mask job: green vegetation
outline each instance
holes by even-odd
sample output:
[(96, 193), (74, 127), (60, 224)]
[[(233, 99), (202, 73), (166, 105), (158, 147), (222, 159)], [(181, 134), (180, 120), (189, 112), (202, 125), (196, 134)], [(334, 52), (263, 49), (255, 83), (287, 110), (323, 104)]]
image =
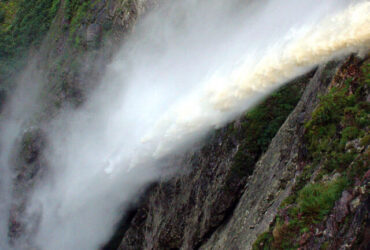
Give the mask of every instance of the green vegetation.
[(266, 232), (261, 234), (260, 234), (257, 239), (254, 243), (252, 247), (253, 250), (260, 250), (258, 249), (265, 250), (269, 250), (271, 249), (270, 245), (272, 244), (273, 240), (273, 238), (272, 233), (268, 232)]
[(66, 11), (68, 20), (70, 20), (69, 30), (69, 34), (70, 42), (77, 47), (81, 46), (81, 39), (80, 34), (77, 34), (78, 29), (85, 23), (88, 22), (88, 15), (87, 13), (89, 9), (91, 2), (92, 1), (83, 2), (85, 1), (73, 0), (67, 0), (66, 5)]
[(297, 208), (297, 212), (301, 215), (301, 220), (305, 222), (308, 226), (312, 223), (317, 223), (323, 220), (325, 215), (329, 213), (333, 206), (335, 201), (339, 198), (342, 192), (348, 183), (344, 177), (339, 179), (328, 183), (317, 183), (313, 184), (309, 183), (300, 191), (296, 203), (298, 204)]
[[(49, 32), (49, 34), (45, 49), (48, 53), (41, 63), (47, 64), (47, 77), (50, 82), (44, 92), (42, 98), (46, 98), (50, 103), (47, 108), (54, 105), (56, 108), (60, 107), (65, 99), (71, 100), (79, 104), (81, 100), (80, 92), (74, 86), (76, 85), (77, 73), (80, 67), (80, 62), (75, 58), (81, 58), (81, 54), (85, 52), (84, 34), (83, 29), (92, 21), (92, 17), (88, 9), (98, 1), (70, 0), (63, 1), (57, 0), (10, 0), (8, 1), (0, 1), (0, 96), (5, 96), (8, 91), (12, 89), (15, 75), (24, 67), (28, 57), (28, 52), (37, 50), (41, 44), (47, 32)], [(57, 27), (50, 29), (54, 19), (60, 8), (63, 19), (57, 19), (63, 25), (62, 34)], [(67, 34), (69, 44), (63, 48), (63, 54), (54, 48), (57, 46), (56, 41), (64, 40)]]
[(325, 216), (328, 215), (334, 205), (335, 201), (340, 198), (342, 191), (348, 186), (348, 182), (346, 178), (339, 178), (328, 183), (309, 183), (301, 190), (299, 192), (294, 202), (289, 201), (284, 204), (293, 204), (287, 208), (285, 212), (288, 215), (289, 219), (277, 217), (274, 229), (270, 232), (266, 232), (260, 236), (254, 244), (253, 249), (294, 249), (298, 248), (298, 243), (299, 235), (310, 231), (311, 224), (317, 224), (324, 220)]
[[(299, 240), (303, 234), (312, 230), (315, 225), (325, 220), (343, 191), (354, 183), (355, 178), (361, 178), (368, 169), (367, 162), (369, 158), (369, 151), (360, 151), (369, 145), (370, 107), (366, 100), (366, 95), (370, 88), (370, 65), (367, 60), (361, 67), (358, 74), (354, 77), (343, 74), (342, 79), (336, 79), (336, 85), (330, 89), (329, 93), (321, 97), (318, 107), (314, 110), (311, 120), (305, 124), (305, 133), (308, 150), (308, 156), (306, 160), (312, 163), (306, 165), (292, 189), (292, 194), (282, 202), (279, 213), (275, 220), (274, 225), (270, 230), (260, 235), (254, 244), (252, 249), (297, 249), (299, 245)], [(341, 177), (329, 181), (322, 176), (331, 176), (339, 172)], [(321, 249), (329, 248), (329, 243), (325, 242)], [(312, 181), (312, 175), (316, 171), (316, 177)], [(355, 146), (350, 146), (355, 143)]]
[(263, 102), (247, 113), (241, 122), (241, 128), (237, 130), (230, 128), (232, 134), (237, 137), (242, 141), (238, 151), (234, 158), (234, 162), (232, 166), (232, 174), (239, 176), (246, 176), (251, 174), (255, 163), (261, 154), (266, 151), (270, 142), (286, 119), (298, 102), (302, 92), (302, 88), (296, 82), (283, 87), (274, 93)]
[(358, 152), (346, 150), (346, 146), (348, 142), (355, 139), (364, 137), (366, 129), (370, 124), (370, 105), (364, 100), (366, 91), (369, 87), (368, 79), (369, 78), (369, 64), (365, 64), (362, 68), (364, 74), (360, 84), (351, 77), (346, 79), (341, 87), (333, 87), (328, 94), (322, 97), (319, 106), (313, 113), (312, 118), (306, 125), (306, 136), (308, 143), (308, 148), (311, 158), (316, 165), (322, 163), (326, 171), (330, 172), (334, 170), (345, 171), (351, 162), (358, 156)]
[(14, 0), (12, 1), (0, 1), (0, 17), (1, 15), (0, 22), (0, 30), (3, 31), (7, 30), (10, 26), (11, 25), (16, 13), (18, 6), (18, 2), (19, 4), (20, 0)]
[[(18, 0), (10, 1), (0, 1), (1, 12), (0, 15), (0, 68), (1, 82), (9, 81), (12, 75), (20, 69), (24, 65), (28, 50), (32, 47), (38, 47), (47, 31), (48, 31), (60, 5), (60, 0)], [(9, 87), (2, 84), (1, 89)]]
[(54, 17), (59, 7), (60, 0), (55, 0), (51, 1), (47, 0), (25, 0), (21, 1), (16, 1), (11, 4), (7, 5), (5, 16), (13, 16), (13, 18), (7, 17), (6, 19), (8, 23), (2, 23), (0, 46), (1, 55), (6, 56), (14, 56), (15, 54), (24, 53), (30, 46), (39, 44), (43, 36), (48, 30)]
[[(88, 25), (96, 21), (94, 15), (102, 5), (101, 1), (69, 0), (10, 0), (6, 1), (0, 1), (0, 96), (2, 100), (12, 88), (14, 84), (14, 77), (26, 64), (29, 52), (33, 52), (38, 50), (47, 33), (49, 34), (45, 43), (43, 51), (47, 51), (38, 62), (41, 69), (45, 69), (46, 77), (51, 84), (47, 84), (47, 89), (43, 90), (41, 98), (46, 98), (45, 102), (48, 109), (57, 110), (65, 100), (70, 101), (78, 105), (81, 101), (81, 90), (77, 89), (76, 83), (79, 79), (78, 73), (80, 70), (82, 58), (89, 57), (94, 57), (95, 53), (87, 54), (85, 53), (87, 49), (95, 49), (101, 45), (99, 41), (91, 45), (86, 43), (86, 29)], [(102, 31), (104, 35), (108, 34), (112, 27), (112, 20), (105, 20)], [(61, 13), (56, 20), (57, 12)], [(52, 26), (53, 21), (57, 24)]]
[(79, 6), (81, 3), (81, 1), (79, 0), (66, 0), (65, 3), (65, 18), (69, 21), (71, 21), (75, 13), (79, 7)]
[[(12, 76), (24, 66), (30, 49), (37, 49), (40, 45), (45, 35), (49, 30), (54, 19), (60, 7), (62, 1), (58, 0), (10, 0), (0, 2), (0, 83), (1, 81), (0, 91), (7, 91), (12, 85)], [(69, 42), (76, 48), (81, 48), (82, 42), (82, 38), (78, 31), (81, 26), (88, 22), (89, 18), (88, 11), (92, 1), (74, 0), (66, 0), (63, 7), (65, 12), (66, 23), (64, 28), (69, 34)], [(53, 39), (56, 39), (60, 35), (52, 33)]]
[(314, 169), (311, 165), (306, 165), (304, 168), (302, 173), (298, 177), (295, 184), (292, 189), (292, 195), (291, 195), (288, 197), (282, 202), (280, 207), (285, 207), (291, 204), (295, 203), (298, 195), (298, 193), (306, 184), (306, 183), (310, 181), (312, 173), (313, 173)]

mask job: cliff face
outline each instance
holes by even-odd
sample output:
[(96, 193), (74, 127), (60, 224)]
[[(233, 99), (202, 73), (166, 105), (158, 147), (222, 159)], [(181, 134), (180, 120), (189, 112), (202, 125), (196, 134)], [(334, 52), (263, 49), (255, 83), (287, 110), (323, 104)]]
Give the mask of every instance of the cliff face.
[[(244, 137), (237, 137), (227, 128), (222, 129), (212, 137), (202, 149), (188, 157), (180, 164), (181, 168), (190, 169), (190, 173), (161, 182), (152, 188), (133, 218), (124, 236), (119, 249), (251, 249), (253, 244), (256, 249), (284, 248), (320, 249), (368, 248), (368, 194), (367, 187), (369, 178), (368, 167), (368, 126), (361, 132), (362, 146), (358, 146), (360, 140), (353, 137), (345, 144), (348, 152), (348, 145), (357, 145), (355, 156), (345, 162), (340, 162), (339, 156), (331, 154), (314, 159), (310, 153), (308, 134), (308, 125), (323, 104), (318, 98), (334, 88), (344, 89), (348, 78), (354, 79), (349, 88), (357, 88), (359, 95), (358, 103), (352, 105), (365, 105), (368, 113), (369, 91), (364, 79), (366, 73), (360, 73), (360, 67), (369, 63), (351, 57), (341, 61), (331, 62), (318, 68), (313, 75), (299, 80), (307, 83), (304, 87), (304, 93), (296, 106), (269, 144), (267, 151), (258, 156), (259, 160), (254, 165), (251, 158), (238, 158), (241, 149), (247, 153), (250, 148), (241, 148)], [(325, 193), (330, 184), (339, 180), (346, 182), (332, 193), (330, 199), (322, 201), (320, 195)], [(305, 200), (308, 211), (304, 210), (294, 211), (294, 206), (301, 208), (303, 191), (315, 185), (323, 188), (319, 190), (307, 190), (311, 196)], [(242, 119), (228, 126), (236, 130), (236, 134), (243, 134)], [(327, 169), (325, 161), (337, 161), (334, 168)], [(235, 173), (235, 162), (241, 165), (241, 172)], [(337, 133), (342, 134), (346, 128), (345, 124), (337, 125), (342, 126)], [(353, 170), (355, 164), (361, 164), (360, 170)], [(245, 133), (254, 133), (249, 127)], [(268, 104), (269, 100), (259, 106), (261, 107)], [(291, 213), (296, 212), (297, 219)]]
[[(113, 239), (106, 245), (105, 249), (284, 249), (292, 248), (310, 249), (365, 249), (369, 247), (369, 194), (368, 189), (369, 175), (369, 60), (348, 57), (319, 67), (310, 73), (291, 82), (234, 122), (210, 134), (201, 146), (172, 163), (173, 167), (180, 169), (180, 174), (155, 183), (148, 189), (138, 205), (125, 217)], [(97, 68), (110, 61), (119, 43), (132, 28), (137, 18), (155, 5), (155, 1), (131, 0), (84, 1), (63, 0), (51, 2), (47, 7), (50, 19), (39, 37), (46, 37), (42, 45), (35, 43), (39, 38), (6, 48), (7, 58), (19, 58), (13, 50), (22, 47), (42, 48), (37, 57), (37, 63), (43, 70), (48, 83), (45, 98), (46, 102), (44, 114), (48, 114), (47, 120), (67, 103), (77, 106), (84, 101), (85, 96), (99, 79), (104, 69)], [(38, 172), (39, 152), (43, 148), (42, 134), (37, 130), (22, 136), (21, 144), (22, 168), (17, 169), (21, 183), (32, 181)], [(10, 222), (10, 236), (15, 238), (22, 232), (22, 226), (17, 220), (17, 213), (22, 213), (22, 208), (14, 208), (15, 213)], [(10, 4), (5, 21), (14, 22), (13, 26), (4, 30), (20, 28), (22, 23), (15, 18)], [(20, 64), (9, 70), (0, 65), (10, 79)], [(28, 184), (15, 189), (19, 194), (33, 185)]]
[[(282, 227), (289, 227), (294, 219), (292, 215), (286, 215), (288, 206), (294, 206), (294, 202), (287, 206), (287, 198), (300, 192), (300, 188), (306, 188), (310, 185), (325, 183), (331, 178), (349, 177), (338, 168), (347, 167), (342, 163), (335, 165), (336, 169), (323, 179), (317, 176), (318, 172), (323, 169), (323, 158), (319, 159), (318, 163), (314, 163), (307, 153), (307, 128), (304, 124), (311, 119), (313, 110), (318, 110), (317, 106), (320, 102), (318, 96), (323, 95), (327, 90), (329, 83), (335, 84), (336, 78), (350, 67), (359, 67), (358, 62), (353, 62), (350, 58), (348, 62), (332, 63), (320, 67), (306, 89), (300, 101), (272, 141), (267, 152), (263, 155), (256, 165), (255, 171), (249, 180), (238, 205), (234, 212), (231, 220), (216, 232), (206, 244), (201, 249), (224, 249), (228, 247), (232, 249), (250, 249), (259, 234), (268, 230), (272, 231), (274, 244), (265, 243), (254, 245), (255, 248), (274, 247), (278, 248), (295, 247), (320, 249), (324, 244), (327, 248), (340, 249), (345, 246), (352, 247), (355, 240), (359, 238), (359, 233), (366, 222), (366, 214), (363, 210), (368, 210), (366, 197), (352, 191), (351, 195), (346, 191), (341, 190), (333, 200), (338, 199), (335, 208), (328, 207), (328, 216), (323, 218), (320, 227), (316, 223), (320, 221), (318, 217), (313, 221), (308, 221), (301, 232), (294, 233)], [(363, 201), (362, 207), (355, 208), (350, 215), (347, 207), (350, 201), (358, 195)], [(363, 164), (368, 164), (366, 156), (366, 149), (362, 148), (360, 155), (364, 154), (361, 160)], [(347, 238), (343, 238), (341, 242), (335, 242), (342, 237), (336, 235), (340, 232), (352, 234)], [(362, 178), (362, 185), (366, 185), (367, 181), (363, 171), (357, 178)], [(310, 213), (301, 211), (298, 215), (302, 221)], [(346, 216), (348, 224), (354, 224), (346, 228), (341, 223)], [(287, 237), (288, 244), (284, 246), (279, 237)], [(315, 204), (318, 210), (325, 210), (324, 205)], [(342, 67), (337, 71), (335, 65)], [(347, 163), (349, 167), (353, 163)], [(351, 183), (347, 188), (351, 189)], [(336, 213), (342, 213), (339, 217)], [(331, 217), (335, 214), (335, 220)], [(359, 216), (354, 219), (353, 215)], [(280, 223), (284, 226), (275, 225)], [(325, 193), (324, 189), (319, 191)], [(310, 172), (306, 171), (311, 168)]]
[(143, 206), (139, 208), (131, 223), (130, 227), (124, 235), (120, 249), (163, 249), (176, 248), (190, 249), (199, 248), (214, 232), (220, 226), (229, 220), (253, 172), (254, 165), (292, 109), (296, 105), (302, 90), (312, 76), (311, 73), (291, 83), (266, 100), (253, 111), (240, 118), (237, 122), (230, 124), (226, 127), (211, 134), (201, 149), (189, 154), (180, 162), (174, 162), (172, 165), (187, 173), (162, 181), (149, 191), (149, 195), (143, 200)]
[(86, 95), (98, 82), (104, 70), (103, 66), (109, 62), (127, 33), (131, 31), (138, 17), (144, 14), (146, 10), (155, 6), (155, 0), (108, 0), (104, 1), (96, 0), (92, 1), (72, 0), (35, 0), (29, 1), (15, 0), (0, 2), (0, 93), (3, 102), (8, 93), (12, 92), (19, 78), (18, 73), (29, 65), (35, 65), (42, 73), (46, 83), (44, 101), (47, 107), (44, 113), (50, 114), (56, 112), (62, 106), (67, 104), (77, 106), (83, 102)]
[[(43, 122), (50, 120), (65, 106), (78, 107), (97, 84), (101, 77), (105, 67), (111, 60), (125, 36), (133, 27), (137, 18), (145, 13), (146, 9), (153, 8), (155, 1), (140, 0), (136, 1), (126, 0), (91, 1), (69, 0), (34, 0), (28, 1), (18, 0), (0, 1), (0, 111), (5, 112), (2, 107), (8, 97), (13, 94), (18, 81), (25, 79), (25, 83), (30, 89), (35, 87), (33, 75), (40, 75), (36, 80), (42, 90), (37, 97), (42, 104), (36, 113), (30, 114), (31, 118), (22, 124), (13, 149), (9, 161), (14, 174), (12, 190), (12, 196), (8, 235), (11, 242), (15, 241), (23, 235), (27, 227), (21, 219), (25, 212), (28, 196), (32, 191), (35, 184), (47, 170), (47, 164), (42, 154), (46, 143), (46, 139), (41, 127)], [(35, 74), (26, 74), (31, 70)]]

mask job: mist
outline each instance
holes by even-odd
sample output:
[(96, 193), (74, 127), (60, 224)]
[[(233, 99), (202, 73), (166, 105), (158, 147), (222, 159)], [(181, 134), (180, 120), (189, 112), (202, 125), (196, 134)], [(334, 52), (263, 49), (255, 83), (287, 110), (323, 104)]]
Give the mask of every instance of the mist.
[(38, 96), (44, 81), (40, 73), (35, 66), (34, 61), (31, 61), (29, 65), (25, 71), (19, 75), (17, 79), (19, 86), (9, 101), (6, 105), (5, 110), (0, 117), (0, 130), (1, 134), (0, 139), (0, 208), (0, 249), (11, 249), (8, 240), (9, 218), (12, 202), (17, 198), (13, 196), (13, 180), (16, 179), (13, 165), (14, 149), (22, 134), (32, 127), (32, 121), (42, 105), (39, 101)]
[[(98, 249), (111, 237), (115, 225), (129, 205), (134, 201), (146, 185), (176, 171), (180, 174), (183, 170), (174, 165), (168, 173), (166, 160), (175, 154), (182, 154), (189, 150), (209, 132), (231, 121), (288, 81), (331, 59), (353, 53), (365, 53), (370, 47), (370, 1), (330, 0), (325, 1), (313, 0), (298, 1), (294, 0), (247, 1), (231, 0), (185, 0), (164, 2), (138, 22), (107, 69), (100, 84), (79, 109), (64, 108), (57, 117), (42, 126), (48, 142), (43, 154), (47, 167), (47, 172), (36, 184), (30, 195), (24, 218), (32, 228), (14, 245), (15, 249), (24, 249), (27, 244), (43, 249)], [(31, 90), (20, 78), (18, 90), (7, 106), (7, 112), (2, 120), (0, 196), (1, 202), (0, 247), (4, 249), (11, 248), (7, 243), (7, 218), (3, 218), (9, 211), (10, 190), (12, 173), (9, 164), (12, 148), (17, 138), (38, 107), (37, 92), (41, 89), (43, 80), (35, 69), (30, 68), (27, 79), (33, 79), (37, 86)]]

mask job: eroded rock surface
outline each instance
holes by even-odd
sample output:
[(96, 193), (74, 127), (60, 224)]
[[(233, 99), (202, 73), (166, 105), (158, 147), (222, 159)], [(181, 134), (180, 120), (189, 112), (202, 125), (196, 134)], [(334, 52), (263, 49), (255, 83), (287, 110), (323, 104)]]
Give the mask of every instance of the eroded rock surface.
[[(191, 169), (189, 173), (158, 183), (147, 195), (130, 224), (118, 249), (251, 249), (258, 235), (268, 230), (275, 219), (282, 203), (291, 193), (307, 162), (307, 146), (304, 138), (305, 124), (310, 118), (319, 101), (319, 96), (326, 93), (328, 88), (339, 69), (347, 60), (335, 61), (319, 67), (306, 88), (301, 99), (271, 142), (267, 150), (255, 165), (254, 171), (241, 178), (236, 178), (231, 181), (227, 178), (240, 144), (240, 138), (234, 137), (225, 132), (216, 135), (210, 139), (200, 152), (188, 155), (179, 166), (184, 169)], [(363, 225), (366, 211), (368, 211), (366, 198), (346, 190), (337, 202), (330, 218), (323, 227), (328, 229), (316, 233), (308, 232), (303, 234), (298, 243), (308, 249), (319, 249), (323, 244), (316, 244), (318, 238), (322, 236), (321, 243), (335, 240), (323, 235), (340, 235), (345, 238), (338, 247), (345, 249), (344, 245), (353, 240), (358, 233), (362, 232), (366, 235), (366, 229)], [(355, 215), (346, 230), (342, 228), (341, 223), (350, 213)], [(236, 128), (240, 128), (240, 120), (232, 124)], [(319, 173), (313, 172), (312, 179)]]

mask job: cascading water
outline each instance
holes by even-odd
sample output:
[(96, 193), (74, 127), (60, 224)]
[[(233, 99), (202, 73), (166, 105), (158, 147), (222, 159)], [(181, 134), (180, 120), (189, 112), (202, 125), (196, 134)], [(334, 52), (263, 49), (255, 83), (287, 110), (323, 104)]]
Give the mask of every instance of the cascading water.
[[(209, 131), (230, 121), (284, 83), (326, 61), (350, 53), (362, 53), (370, 48), (370, 1), (331, 0), (323, 1), (315, 0), (255, 1), (223, 0), (211, 1), (188, 0), (174, 3), (163, 3), (161, 7), (148, 14), (136, 27), (108, 68), (100, 85), (79, 110), (64, 110), (43, 128), (49, 143), (44, 152), (49, 172), (38, 182), (30, 196), (24, 220), (38, 215), (37, 230), (26, 231), (27, 236), (15, 243), (15, 249), (30, 243), (42, 249), (98, 249), (111, 235), (115, 224), (127, 205), (144, 185), (159, 178), (161, 159), (186, 150)], [(1, 142), (2, 147), (1, 158), (1, 208), (0, 242), (2, 249), (12, 248), (7, 244), (6, 214), (9, 207), (10, 191), (7, 191), (11, 174), (9, 165), (10, 151), (21, 126), (32, 113), (27, 109), (31, 104), (14, 101), (8, 105), (12, 115), (3, 118)], [(35, 94), (19, 91), (30, 101)]]

